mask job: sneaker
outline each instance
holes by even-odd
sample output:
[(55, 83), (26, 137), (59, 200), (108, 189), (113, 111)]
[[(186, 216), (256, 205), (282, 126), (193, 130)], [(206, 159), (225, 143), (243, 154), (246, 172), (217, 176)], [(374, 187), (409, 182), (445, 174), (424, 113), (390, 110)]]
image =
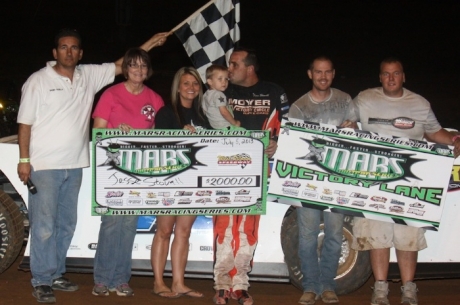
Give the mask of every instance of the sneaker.
[(388, 289), (388, 283), (385, 281), (376, 281), (373, 288), (373, 292), (371, 301), (371, 305), (389, 305), (388, 294), (389, 290)]
[(408, 281), (405, 285), (401, 287), (402, 296), (401, 299), (401, 303), (404, 304), (416, 305), (418, 304), (417, 295), (418, 290), (415, 283)]
[(103, 284), (95, 284), (94, 288), (93, 286), (92, 294), (96, 296), (107, 296), (109, 295), (109, 291), (107, 286)]
[(110, 288), (109, 291), (112, 292), (116, 292), (118, 296), (133, 296), (134, 294), (133, 290), (130, 287), (127, 283), (123, 283), (125, 284), (121, 284), (114, 288)]
[(37, 300), (37, 302), (42, 303), (55, 303), (56, 299), (54, 295), (53, 290), (50, 286), (46, 285), (42, 285), (34, 287), (34, 290), (32, 294)]
[(51, 288), (54, 290), (58, 290), (70, 292), (77, 291), (79, 288), (79, 286), (71, 282), (66, 278), (62, 277), (60, 277), (58, 278), (53, 280), (53, 282)]
[(237, 300), (239, 305), (253, 305), (253, 303), (254, 303), (252, 298), (248, 293), (246, 290), (236, 290), (231, 292), (231, 298)]
[(220, 289), (221, 290), (216, 290), (216, 293), (213, 299), (214, 304), (227, 304), (230, 296), (230, 292), (228, 290)]

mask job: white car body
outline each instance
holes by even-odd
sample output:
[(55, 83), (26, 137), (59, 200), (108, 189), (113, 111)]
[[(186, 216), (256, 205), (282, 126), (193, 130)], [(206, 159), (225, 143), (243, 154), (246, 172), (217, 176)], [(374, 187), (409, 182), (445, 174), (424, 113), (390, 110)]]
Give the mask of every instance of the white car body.
[[(259, 232), (259, 240), (254, 259), (254, 267), (250, 278), (254, 280), (288, 281), (289, 277), (280, 241), (280, 236), (283, 218), (290, 205), (268, 202), (267, 207), (267, 214), (261, 217)], [(419, 251), (418, 263), (460, 263), (460, 243), (458, 239), (460, 228), (460, 188), (459, 191), (448, 192), (444, 208), (439, 231), (426, 231), (426, 237), (429, 248)], [(91, 216), (91, 169), (85, 167), (82, 185), (79, 196), (78, 221), (77, 227), (67, 256), (74, 266), (68, 270), (92, 269), (92, 260), (96, 250), (100, 220), (100, 216)], [(199, 216), (199, 222), (193, 227), (190, 242), (189, 262), (186, 271), (188, 276), (197, 277), (212, 277), (213, 259), (213, 244), (212, 217)], [(0, 169), (28, 205), (28, 190), (19, 179), (17, 174), (18, 146), (14, 144), (0, 143)], [(133, 268), (138, 269), (147, 274), (151, 274), (150, 263), (150, 250), (153, 234), (139, 232), (135, 239), (133, 253)], [(396, 262), (395, 252), (391, 250), (391, 262)], [(29, 244), (26, 249), (25, 256), (29, 255)], [(454, 163), (460, 165), (460, 158)], [(169, 261), (166, 269), (170, 270)], [(149, 228), (143, 231), (148, 232)]]

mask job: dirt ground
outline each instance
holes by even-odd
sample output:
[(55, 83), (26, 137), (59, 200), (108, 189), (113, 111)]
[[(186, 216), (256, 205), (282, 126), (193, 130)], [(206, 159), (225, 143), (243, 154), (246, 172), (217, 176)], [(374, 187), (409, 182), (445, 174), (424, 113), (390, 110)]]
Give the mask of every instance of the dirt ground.
[[(166, 299), (151, 294), (152, 278), (147, 276), (133, 276), (130, 283), (131, 287), (135, 290), (135, 296), (131, 298), (119, 297), (112, 293), (107, 297), (96, 297), (91, 294), (93, 283), (92, 274), (85, 274), (72, 273), (65, 275), (80, 286), (80, 290), (76, 292), (68, 292), (56, 291), (57, 304), (69, 305), (96, 304), (100, 305), (125, 304), (152, 304), (159, 305), (166, 304), (170, 305), (181, 304), (212, 304), (212, 298), (214, 293), (212, 289), (213, 282), (208, 280), (187, 279), (187, 284), (191, 287), (204, 293), (204, 298), (196, 299), (188, 297), (183, 297), (176, 299)], [(23, 257), (19, 256), (15, 263), (6, 271), (0, 275), (0, 305), (13, 305), (38, 304), (32, 296), (32, 289), (30, 285), (30, 273), (18, 270), (18, 265)], [(458, 287), (460, 287), (460, 279), (450, 279), (448, 280), (424, 280), (416, 282), (419, 290), (420, 305), (460, 304), (458, 297)], [(285, 304), (297, 304), (302, 292), (290, 284), (282, 283), (273, 283), (251, 282), (250, 292), (254, 299), (256, 304), (272, 305)], [(370, 304), (370, 299), (372, 282), (372, 278), (358, 290), (348, 295), (340, 296), (340, 305)], [(401, 283), (390, 283), (390, 304), (400, 304), (399, 288)], [(236, 301), (230, 300), (228, 305), (237, 305)], [(320, 300), (315, 304), (325, 304)]]

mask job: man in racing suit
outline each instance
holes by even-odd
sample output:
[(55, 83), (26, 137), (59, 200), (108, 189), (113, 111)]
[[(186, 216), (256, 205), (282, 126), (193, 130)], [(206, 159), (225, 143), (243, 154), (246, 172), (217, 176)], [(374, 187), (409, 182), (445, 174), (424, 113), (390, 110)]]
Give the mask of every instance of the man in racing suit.
[[(230, 83), (225, 93), (228, 99), (228, 104), (233, 108), (234, 118), (241, 122), (241, 127), (251, 130), (269, 130), (272, 138), (265, 152), (271, 158), (275, 152), (277, 147), (275, 137), (279, 131), (281, 117), (288, 112), (289, 106), (286, 94), (282, 88), (278, 85), (260, 80), (257, 75), (258, 65), (256, 54), (253, 50), (238, 48), (231, 55), (229, 63), (229, 77)], [(249, 279), (247, 273), (251, 271), (251, 265), (255, 248), (257, 244), (258, 234), (259, 215), (226, 215), (214, 217), (215, 250), (214, 287), (216, 294), (213, 300), (215, 304), (226, 304), (230, 296), (242, 305), (253, 305), (253, 300), (247, 291), (249, 287)]]

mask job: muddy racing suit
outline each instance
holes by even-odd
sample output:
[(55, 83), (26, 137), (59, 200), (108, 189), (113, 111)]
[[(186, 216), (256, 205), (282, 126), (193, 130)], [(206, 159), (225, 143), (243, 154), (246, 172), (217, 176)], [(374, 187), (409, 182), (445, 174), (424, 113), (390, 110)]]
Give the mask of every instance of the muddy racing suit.
[[(248, 274), (251, 270), (251, 265), (258, 238), (258, 226), (261, 215), (224, 215), (214, 217), (215, 256), (214, 277), (215, 282), (214, 289), (235, 290), (247, 290), (249, 286), (249, 279)], [(269, 130), (272, 137), (278, 134), (282, 116), (288, 112), (289, 106), (286, 94), (282, 88), (275, 84), (264, 81), (260, 81), (253, 86), (245, 87), (230, 84), (225, 93), (228, 99), (228, 104), (233, 110), (235, 119), (241, 121), (241, 127), (251, 130)]]

